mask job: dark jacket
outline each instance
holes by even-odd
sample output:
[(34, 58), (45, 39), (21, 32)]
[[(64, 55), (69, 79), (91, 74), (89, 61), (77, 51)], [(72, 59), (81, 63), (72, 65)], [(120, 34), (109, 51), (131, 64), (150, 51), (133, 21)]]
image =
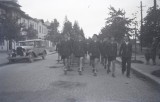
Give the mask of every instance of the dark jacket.
[(131, 59), (132, 53), (132, 45), (129, 41), (128, 46), (124, 41), (121, 45), (119, 53), (120, 56), (125, 57), (130, 57)]
[(105, 54), (105, 50), (106, 52), (105, 46), (105, 42), (101, 42), (100, 45), (100, 50), (101, 56), (103, 56), (104, 58)]
[(115, 43), (108, 43), (108, 48), (106, 50), (108, 49), (108, 52), (107, 50), (108, 54), (108, 57), (117, 57), (117, 43), (113, 42)]
[(86, 46), (84, 41), (75, 41), (73, 44), (73, 54), (77, 57), (84, 57), (84, 56), (86, 52), (86, 47), (84, 46)]
[(58, 42), (56, 46), (56, 50), (59, 54), (60, 52), (60, 48), (61, 44), (59, 43)]
[(91, 56), (94, 57), (99, 58), (100, 56), (100, 46), (99, 42), (96, 42), (92, 41), (89, 45), (89, 54), (93, 55)]
[(65, 57), (69, 57), (72, 53), (72, 42), (70, 41), (62, 41), (60, 46), (60, 50), (61, 56)]

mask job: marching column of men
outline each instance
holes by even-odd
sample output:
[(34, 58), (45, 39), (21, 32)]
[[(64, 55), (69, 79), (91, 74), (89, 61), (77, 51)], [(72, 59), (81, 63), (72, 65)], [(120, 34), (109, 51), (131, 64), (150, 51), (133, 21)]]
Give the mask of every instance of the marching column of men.
[[(117, 54), (117, 42), (116, 42), (114, 37), (108, 37), (104, 38), (101, 42), (98, 40), (98, 36), (95, 34), (93, 35), (92, 40), (92, 41), (86, 43), (86, 42), (83, 36), (81, 35), (78, 36), (78, 40), (76, 41), (70, 39), (69, 35), (65, 34), (67, 35), (64, 35), (64, 40), (58, 43), (57, 46), (57, 50), (59, 55), (63, 61), (64, 67), (64, 73), (67, 74), (67, 71), (72, 70), (70, 69), (71, 65), (71, 56), (74, 55), (78, 60), (78, 69), (79, 75), (82, 75), (82, 71), (84, 70), (84, 60), (87, 54), (89, 55), (90, 59), (90, 64), (92, 67), (92, 71), (94, 76), (96, 76), (97, 75), (98, 65), (101, 60), (101, 63), (107, 71), (108, 75), (111, 71), (112, 75), (112, 77), (115, 77), (115, 65)], [(126, 76), (129, 77), (130, 77), (131, 58), (132, 54), (132, 45), (129, 41), (129, 37), (124, 37), (124, 41), (121, 45), (119, 53), (122, 59), (122, 75), (127, 70)], [(112, 65), (112, 70), (111, 68)], [(59, 61), (59, 58), (58, 59)]]

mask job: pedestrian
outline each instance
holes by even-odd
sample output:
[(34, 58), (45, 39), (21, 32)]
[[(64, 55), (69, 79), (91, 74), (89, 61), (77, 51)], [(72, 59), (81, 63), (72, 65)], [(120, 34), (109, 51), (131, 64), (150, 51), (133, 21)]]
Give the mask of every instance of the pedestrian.
[(105, 39), (104, 37), (103, 47), (103, 51), (104, 65), (104, 69), (108, 69), (109, 65), (108, 60), (109, 52), (108, 54), (109, 50), (109, 43), (110, 41), (108, 37), (106, 37)]
[(119, 57), (120, 55), (122, 59), (122, 73), (123, 75), (126, 71), (126, 75), (129, 79), (130, 77), (130, 72), (131, 64), (132, 50), (132, 45), (128, 36), (125, 36), (124, 39), (124, 41), (121, 45), (119, 53)]
[(74, 54), (77, 59), (78, 57), (78, 61), (79, 69), (78, 68), (79, 75), (82, 75), (82, 73), (84, 65), (84, 60), (83, 62), (86, 53), (86, 49), (84, 39), (83, 41), (83, 36), (82, 35), (78, 35), (78, 41), (75, 41), (73, 45), (73, 54)]
[(58, 64), (61, 60), (61, 47), (60, 49), (61, 45), (61, 42), (59, 40), (56, 46), (56, 50), (58, 54), (58, 60), (57, 58)]
[(100, 58), (101, 60), (100, 61), (103, 66), (104, 66), (105, 56), (105, 50), (104, 43), (104, 39), (101, 39), (100, 42), (100, 54), (101, 54)]
[(90, 51), (90, 46), (92, 41), (91, 37), (87, 43), (87, 53), (89, 57), (89, 65), (92, 66), (91, 63), (91, 57), (89, 53)]
[(157, 48), (157, 45), (156, 38), (153, 38), (153, 40), (151, 50), (151, 54), (153, 65), (156, 65), (156, 58), (157, 50), (156, 52)]
[(145, 56), (146, 64), (148, 65), (150, 61), (151, 57), (151, 45), (150, 44), (146, 47)]
[(64, 39), (61, 43), (61, 48), (60, 46), (61, 50), (61, 56), (63, 60), (64, 66), (64, 73), (67, 74), (67, 71), (71, 70), (70, 69), (70, 58), (72, 51), (72, 45), (71, 44), (69, 35), (65, 34), (64, 37)]
[(110, 43), (108, 45), (108, 66), (107, 73), (111, 72), (110, 71), (110, 68), (112, 64), (112, 77), (115, 77), (115, 65), (117, 54), (117, 44), (114, 37), (111, 37), (110, 39)]
[(94, 76), (98, 75), (97, 74), (97, 67), (100, 57), (100, 50), (99, 46), (98, 37), (95, 33), (92, 38), (92, 40), (89, 47), (89, 53), (90, 57), (91, 65), (93, 69), (92, 70)]

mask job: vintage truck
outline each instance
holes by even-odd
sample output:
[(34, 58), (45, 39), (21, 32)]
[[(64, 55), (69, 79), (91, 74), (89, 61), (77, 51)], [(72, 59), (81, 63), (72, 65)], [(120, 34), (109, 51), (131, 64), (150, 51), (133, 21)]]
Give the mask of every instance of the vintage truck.
[(42, 59), (46, 59), (45, 58), (47, 54), (46, 47), (45, 47), (46, 45), (45, 40), (39, 39), (33, 39), (31, 40), (19, 41), (18, 44), (17, 48), (12, 50), (9, 54), (8, 59), (10, 64), (11, 63), (12, 63), (18, 60), (22, 60), (25, 59), (30, 62), (33, 62), (35, 58), (40, 57), (42, 57)]

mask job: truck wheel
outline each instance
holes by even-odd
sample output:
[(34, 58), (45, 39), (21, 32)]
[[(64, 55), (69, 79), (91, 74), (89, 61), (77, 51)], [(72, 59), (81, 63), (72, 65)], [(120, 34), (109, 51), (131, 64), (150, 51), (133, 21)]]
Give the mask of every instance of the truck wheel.
[(28, 59), (31, 64), (34, 60), (34, 57), (32, 53), (30, 54), (29, 55), (29, 59)]

